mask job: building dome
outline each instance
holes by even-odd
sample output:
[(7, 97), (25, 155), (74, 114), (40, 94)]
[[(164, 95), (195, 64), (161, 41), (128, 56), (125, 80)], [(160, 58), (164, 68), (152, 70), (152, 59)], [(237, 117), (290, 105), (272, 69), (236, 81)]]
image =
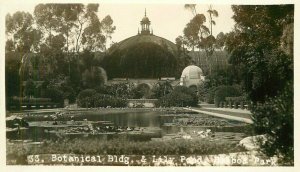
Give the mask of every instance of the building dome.
[(168, 51), (173, 54), (176, 54), (178, 50), (176, 45), (172, 42), (164, 38), (154, 35), (149, 34), (147, 35), (138, 35), (130, 37), (114, 45), (109, 49), (109, 53), (113, 53), (118, 50), (122, 50), (127, 49), (139, 44), (151, 43), (156, 45)]
[(161, 37), (149, 34), (148, 35), (142, 34), (138, 34), (140, 35), (133, 36), (113, 45), (108, 51), (107, 55), (103, 58), (102, 64), (103, 68), (107, 71), (108, 78), (150, 78), (171, 77), (175, 77), (179, 78), (182, 69), (180, 62), (180, 56), (176, 45), (170, 41)]
[(200, 84), (204, 79), (203, 73), (202, 69), (197, 66), (193, 65), (189, 65), (191, 66), (187, 66), (182, 72), (181, 78), (180, 81), (180, 85), (186, 86), (188, 87), (192, 86), (196, 86)]
[(108, 79), (117, 78), (153, 78), (170, 77), (174, 77), (179, 78), (181, 71), (185, 65), (185, 60), (188, 58), (180, 58), (185, 55), (180, 54), (177, 46), (172, 42), (164, 38), (154, 35), (152, 30), (150, 33), (150, 21), (146, 14), (146, 9), (145, 14), (141, 22), (141, 32), (139, 29), (137, 35), (128, 38), (118, 43), (116, 43), (109, 49), (107, 54), (104, 58), (102, 62), (102, 67), (107, 71)]
[(203, 74), (203, 73), (200, 67), (193, 65), (189, 65), (191, 66), (187, 66), (183, 71), (181, 77), (185, 77), (191, 79), (201, 79), (201, 77)]

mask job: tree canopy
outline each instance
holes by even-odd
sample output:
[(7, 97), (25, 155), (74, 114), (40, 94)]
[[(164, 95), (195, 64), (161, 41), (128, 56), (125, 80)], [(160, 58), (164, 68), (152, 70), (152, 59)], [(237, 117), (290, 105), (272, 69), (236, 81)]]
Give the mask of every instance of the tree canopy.
[[(267, 96), (271, 96), (272, 97), (278, 94), (278, 91), (282, 90), (288, 80), (292, 80), (293, 76), (293, 56), (285, 53), (280, 48), (284, 29), (288, 24), (293, 23), (293, 5), (272, 5), (270, 6), (233, 6), (234, 15), (233, 17), (236, 22), (235, 29), (232, 33), (230, 33), (226, 42), (226, 48), (230, 51), (231, 55), (229, 62), (235, 65), (242, 65), (244, 68), (243, 72), (245, 78), (243, 82), (246, 89), (249, 93), (250, 98), (254, 101), (264, 101)], [(293, 35), (292, 31), (289, 35)]]
[[(102, 85), (105, 80), (103, 69), (99, 68), (99, 64), (102, 54), (100, 53), (106, 50), (106, 42), (110, 39), (116, 28), (113, 24), (113, 20), (109, 15), (105, 16), (98, 15), (99, 8), (99, 4), (52, 4), (39, 4), (35, 6), (33, 14), (26, 12), (18, 11), (13, 14), (6, 14), (6, 28), (5, 32), (7, 37), (5, 49), (6, 51), (6, 60), (10, 63), (6, 63), (6, 76), (15, 76), (13, 77), (8, 77), (6, 82), (8, 95), (11, 96), (15, 95), (22, 96), (21, 84), (28, 79), (35, 81), (45, 81), (45, 83), (52, 80), (57, 80), (57, 76), (65, 76), (65, 82), (74, 90), (78, 91), (84, 87), (88, 88), (98, 84)], [(50, 88), (56, 93), (62, 93), (56, 89), (63, 89), (63, 87)], [(86, 63), (85, 57), (94, 59), (90, 63)], [(89, 85), (84, 84), (88, 81), (91, 81)], [(7, 87), (14, 84), (18, 84), (13, 87)], [(10, 61), (14, 61), (15, 65), (11, 64)], [(18, 74), (23, 74), (18, 78)], [(25, 77), (24, 72), (28, 74)], [(16, 87), (18, 91), (14, 90)]]
[(294, 95), (293, 88), (293, 34), (294, 12), (294, 5), (254, 5), (250, 6), (231, 6), (234, 13), (233, 19), (236, 21), (235, 30), (228, 34), (225, 42), (227, 50), (231, 53), (229, 62), (235, 66), (239, 66), (242, 73), (242, 82), (249, 99), (253, 102), (253, 106), (251, 110), (253, 114), (254, 126), (257, 133), (262, 134), (266, 134), (268, 139), (266, 143), (263, 147), (264, 152), (269, 156), (277, 155), (283, 162), (283, 164), (292, 165), (294, 156), (294, 146), (293, 142), (294, 138), (294, 103), (293, 99)]

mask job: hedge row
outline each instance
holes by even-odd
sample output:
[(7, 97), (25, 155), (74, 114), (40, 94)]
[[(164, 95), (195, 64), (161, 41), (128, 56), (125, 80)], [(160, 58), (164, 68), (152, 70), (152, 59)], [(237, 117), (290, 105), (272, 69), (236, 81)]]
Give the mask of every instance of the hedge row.
[(226, 96), (225, 101), (221, 101), (218, 105), (217, 107), (234, 108), (236, 109), (239, 108), (243, 109), (247, 107), (248, 109), (250, 105), (250, 104), (246, 99), (244, 96), (240, 96), (238, 97), (227, 97)]
[(53, 101), (49, 98), (31, 98), (15, 97), (11, 97), (13, 98), (8, 98), (6, 104), (7, 109), (17, 109), (19, 110), (23, 107), (21, 106), (26, 106), (26, 108), (32, 108), (34, 105), (36, 108), (40, 108), (41, 106), (58, 107), (63, 107), (63, 101), (59, 102), (55, 102)]
[(9, 100), (12, 102), (21, 102), (28, 103), (43, 102), (51, 102), (51, 99), (49, 98), (33, 98), (17, 97), (13, 97)]
[(89, 108), (92, 107), (126, 107), (128, 103), (126, 99), (115, 97), (110, 95), (97, 93), (95, 90), (91, 89), (87, 89), (80, 92), (77, 98), (77, 102), (78, 106), (83, 107)]
[(155, 104), (158, 107), (180, 107), (193, 106), (197, 106), (198, 102), (198, 99), (196, 94), (192, 89), (182, 86), (176, 86), (172, 92), (160, 98)]
[(215, 106), (218, 107), (220, 106), (221, 102), (225, 102), (226, 97), (236, 97), (241, 96), (241, 89), (237, 86), (221, 86), (217, 87), (217, 88), (215, 92), (214, 99)]

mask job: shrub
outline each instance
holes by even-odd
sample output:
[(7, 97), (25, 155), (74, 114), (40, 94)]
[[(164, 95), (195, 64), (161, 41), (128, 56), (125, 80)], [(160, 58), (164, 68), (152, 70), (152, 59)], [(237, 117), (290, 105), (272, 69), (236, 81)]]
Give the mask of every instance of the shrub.
[(127, 100), (125, 99), (120, 98), (108, 95), (102, 94), (96, 93), (98, 94), (96, 94), (91, 97), (91, 101), (93, 102), (93, 107), (108, 107), (106, 106), (115, 107), (126, 107), (127, 105)]
[(294, 157), (294, 114), (293, 107), (294, 109), (293, 94), (293, 86), (290, 82), (289, 84), (283, 92), (277, 96), (269, 99), (263, 104), (254, 106), (252, 109), (253, 116), (255, 129), (258, 134), (267, 134), (268, 138), (267, 142), (261, 147), (265, 148), (262, 150), (269, 156), (276, 155), (281, 158), (282, 163), (288, 165), (293, 165)]
[(76, 98), (76, 93), (72, 87), (65, 85), (60, 88), (63, 92), (63, 96), (65, 100), (66, 98), (69, 99), (70, 102), (75, 102)]
[(87, 89), (82, 91), (81, 91), (78, 96), (77, 99), (78, 106), (83, 107), (105, 107), (109, 106), (112, 107), (126, 107), (127, 105), (127, 100), (122, 98), (117, 97), (105, 94), (101, 94), (92, 89)]
[(173, 106), (179, 107), (190, 106), (197, 106), (198, 102), (197, 94), (190, 89), (186, 87), (182, 86), (178, 86), (174, 88), (174, 89), (171, 93), (164, 96), (157, 101), (156, 106), (170, 107)]
[(139, 99), (149, 97), (150, 93), (150, 87), (146, 84), (139, 84), (137, 87), (132, 90), (132, 94), (134, 99)]
[(52, 102), (59, 103), (63, 103), (64, 97), (64, 92), (61, 90), (54, 87), (52, 88), (48, 88), (45, 93), (45, 95), (47, 98), (51, 98)]
[(30, 96), (28, 97), (33, 96), (34, 96), (36, 88), (36, 85), (32, 79), (29, 79), (26, 81), (24, 93), (25, 96)]
[(217, 86), (214, 97), (214, 102), (217, 108), (218, 107), (219, 107), (220, 102), (225, 101), (225, 98), (228, 97), (233, 97), (240, 96), (241, 94), (240, 88), (237, 86), (219, 86), (218, 88)]
[(168, 81), (164, 81), (166, 82), (159, 82), (153, 87), (151, 91), (152, 93), (151, 97), (149, 98), (152, 98), (157, 99), (162, 97), (163, 96), (172, 92), (173, 88), (170, 82)]
[(217, 88), (218, 87), (212, 87), (211, 89), (210, 87), (205, 95), (205, 100), (206, 102), (211, 104), (214, 103), (215, 92)]
[(78, 106), (83, 107), (91, 107), (93, 103), (91, 97), (96, 94), (96, 91), (93, 89), (87, 89), (82, 91), (78, 94), (77, 98), (77, 102)]
[(238, 105), (240, 105), (240, 108), (244, 108), (244, 105), (248, 103), (247, 102), (246, 96), (240, 96), (236, 97), (227, 97), (225, 98), (225, 102), (221, 101), (222, 104), (222, 102), (227, 104), (234, 105), (235, 108), (238, 108)]

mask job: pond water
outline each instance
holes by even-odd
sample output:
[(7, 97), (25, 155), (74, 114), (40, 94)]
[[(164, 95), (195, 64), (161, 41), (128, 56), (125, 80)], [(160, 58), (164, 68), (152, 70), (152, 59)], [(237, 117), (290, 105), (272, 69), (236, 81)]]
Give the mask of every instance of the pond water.
[[(122, 111), (124, 110), (112, 111), (107, 110), (103, 111), (82, 111), (64, 112), (64, 115), (54, 117), (53, 113), (37, 113), (26, 115), (22, 118), (29, 122), (29, 128), (16, 131), (7, 132), (7, 139), (14, 140), (23, 140), (42, 141), (46, 139), (50, 139), (55, 140), (63, 137), (66, 138), (80, 138), (93, 137), (102, 138), (105, 140), (116, 138), (128, 139), (138, 141), (148, 141), (154, 138), (159, 138), (174, 137), (179, 133), (190, 134), (196, 135), (200, 131), (210, 130), (215, 133), (216, 136), (223, 137), (226, 139), (238, 140), (247, 135), (245, 131), (246, 125), (242, 123), (208, 116), (203, 114), (185, 113), (172, 113), (164, 111), (138, 111), (134, 110), (130, 111)], [(100, 131), (96, 132), (82, 132), (72, 133), (75, 129), (70, 131), (70, 128), (78, 128), (82, 127), (86, 130), (85, 126), (91, 126)], [(101, 127), (105, 129), (117, 129), (121, 132), (109, 132), (101, 130)], [(220, 121), (223, 125), (219, 126)], [(52, 125), (56, 122), (59, 124)], [(64, 134), (68, 132), (70, 134)]]

